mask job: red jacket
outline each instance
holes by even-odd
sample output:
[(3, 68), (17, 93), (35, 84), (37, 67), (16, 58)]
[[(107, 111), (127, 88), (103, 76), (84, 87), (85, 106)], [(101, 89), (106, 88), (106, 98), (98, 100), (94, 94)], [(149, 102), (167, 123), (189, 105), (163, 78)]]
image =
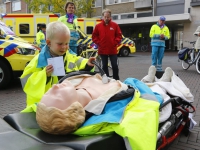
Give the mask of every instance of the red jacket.
[(102, 20), (102, 22), (96, 25), (96, 26), (92, 34), (92, 39), (94, 43), (98, 45), (98, 54), (111, 55), (117, 54), (117, 46), (120, 42), (122, 38), (122, 34), (120, 29), (118, 25), (110, 20), (110, 22), (106, 26), (104, 20)]

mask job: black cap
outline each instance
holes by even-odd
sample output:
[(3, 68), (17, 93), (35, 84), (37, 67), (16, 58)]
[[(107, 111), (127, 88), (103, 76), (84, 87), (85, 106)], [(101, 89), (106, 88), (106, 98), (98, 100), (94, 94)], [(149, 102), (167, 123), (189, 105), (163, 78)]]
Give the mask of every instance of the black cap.
[(41, 24), (40, 27), (42, 28), (46, 28), (46, 24)]

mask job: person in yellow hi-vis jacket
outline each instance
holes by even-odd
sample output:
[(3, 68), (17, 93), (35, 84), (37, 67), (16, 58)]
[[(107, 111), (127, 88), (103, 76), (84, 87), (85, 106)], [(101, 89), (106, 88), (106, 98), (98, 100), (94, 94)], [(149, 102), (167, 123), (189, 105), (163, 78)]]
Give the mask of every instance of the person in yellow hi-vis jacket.
[(36, 34), (36, 42), (38, 46), (42, 49), (46, 44), (46, 25), (45, 24), (41, 24), (39, 32)]
[(57, 57), (59, 56), (63, 56), (65, 72), (68, 73), (74, 71), (83, 70), (93, 71), (94, 66), (95, 65), (91, 63), (96, 59), (93, 57), (86, 59), (72, 54), (68, 52), (69, 47), (70, 35), (70, 31), (68, 27), (64, 24), (62, 22), (57, 21), (53, 22), (52, 22), (47, 25), (47, 31), (46, 36), (47, 38), (46, 43), (47, 43), (42, 49), (40, 53), (34, 57), (26, 67), (21, 77), (20, 77), (23, 89), (27, 96), (27, 107), (33, 105), (33, 108), (35, 103), (39, 102), (44, 93), (50, 88), (53, 86), (51, 85), (58, 83), (59, 78), (62, 78), (60, 77), (51, 75), (54, 69), (52, 65), (48, 65), (47, 60), (49, 58)]
[(59, 21), (63, 22), (70, 30), (70, 41), (69, 46), (72, 51), (77, 54), (78, 54), (77, 49), (78, 44), (77, 42), (80, 37), (78, 32), (76, 31), (78, 27), (78, 20), (77, 22), (78, 17), (74, 14), (76, 9), (76, 7), (74, 3), (72, 2), (67, 2), (64, 8), (66, 13), (66, 15), (59, 17), (58, 20)]
[(162, 60), (164, 56), (165, 46), (165, 40), (168, 40), (170, 37), (170, 33), (168, 28), (165, 24), (165, 22), (166, 18), (163, 16), (161, 16), (156, 24), (153, 25), (150, 30), (150, 34), (149, 34), (151, 39), (152, 53), (152, 65), (156, 67), (157, 71), (162, 71)]

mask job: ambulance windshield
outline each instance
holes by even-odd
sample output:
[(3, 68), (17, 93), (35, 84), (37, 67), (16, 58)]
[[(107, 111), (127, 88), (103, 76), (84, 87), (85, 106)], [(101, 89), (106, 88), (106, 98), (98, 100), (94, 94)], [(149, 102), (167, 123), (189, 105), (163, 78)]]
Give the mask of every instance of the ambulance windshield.
[(6, 24), (2, 22), (0, 22), (0, 26), (1, 34), (12, 35), (14, 36), (15, 34), (11, 29), (11, 27), (6, 26)]

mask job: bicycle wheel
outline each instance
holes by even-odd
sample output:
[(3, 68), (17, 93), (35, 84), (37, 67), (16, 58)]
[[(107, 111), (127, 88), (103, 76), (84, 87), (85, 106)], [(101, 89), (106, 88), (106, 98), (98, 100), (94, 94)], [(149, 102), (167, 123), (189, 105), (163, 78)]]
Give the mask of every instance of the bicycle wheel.
[(192, 65), (189, 64), (189, 60), (187, 58), (186, 60), (182, 60), (181, 64), (182, 62), (182, 67), (185, 71), (186, 70)]
[(196, 69), (199, 74), (200, 74), (200, 57), (198, 57), (196, 61)]
[(143, 45), (141, 48), (142, 53), (143, 52), (146, 52), (147, 50), (147, 45)]

